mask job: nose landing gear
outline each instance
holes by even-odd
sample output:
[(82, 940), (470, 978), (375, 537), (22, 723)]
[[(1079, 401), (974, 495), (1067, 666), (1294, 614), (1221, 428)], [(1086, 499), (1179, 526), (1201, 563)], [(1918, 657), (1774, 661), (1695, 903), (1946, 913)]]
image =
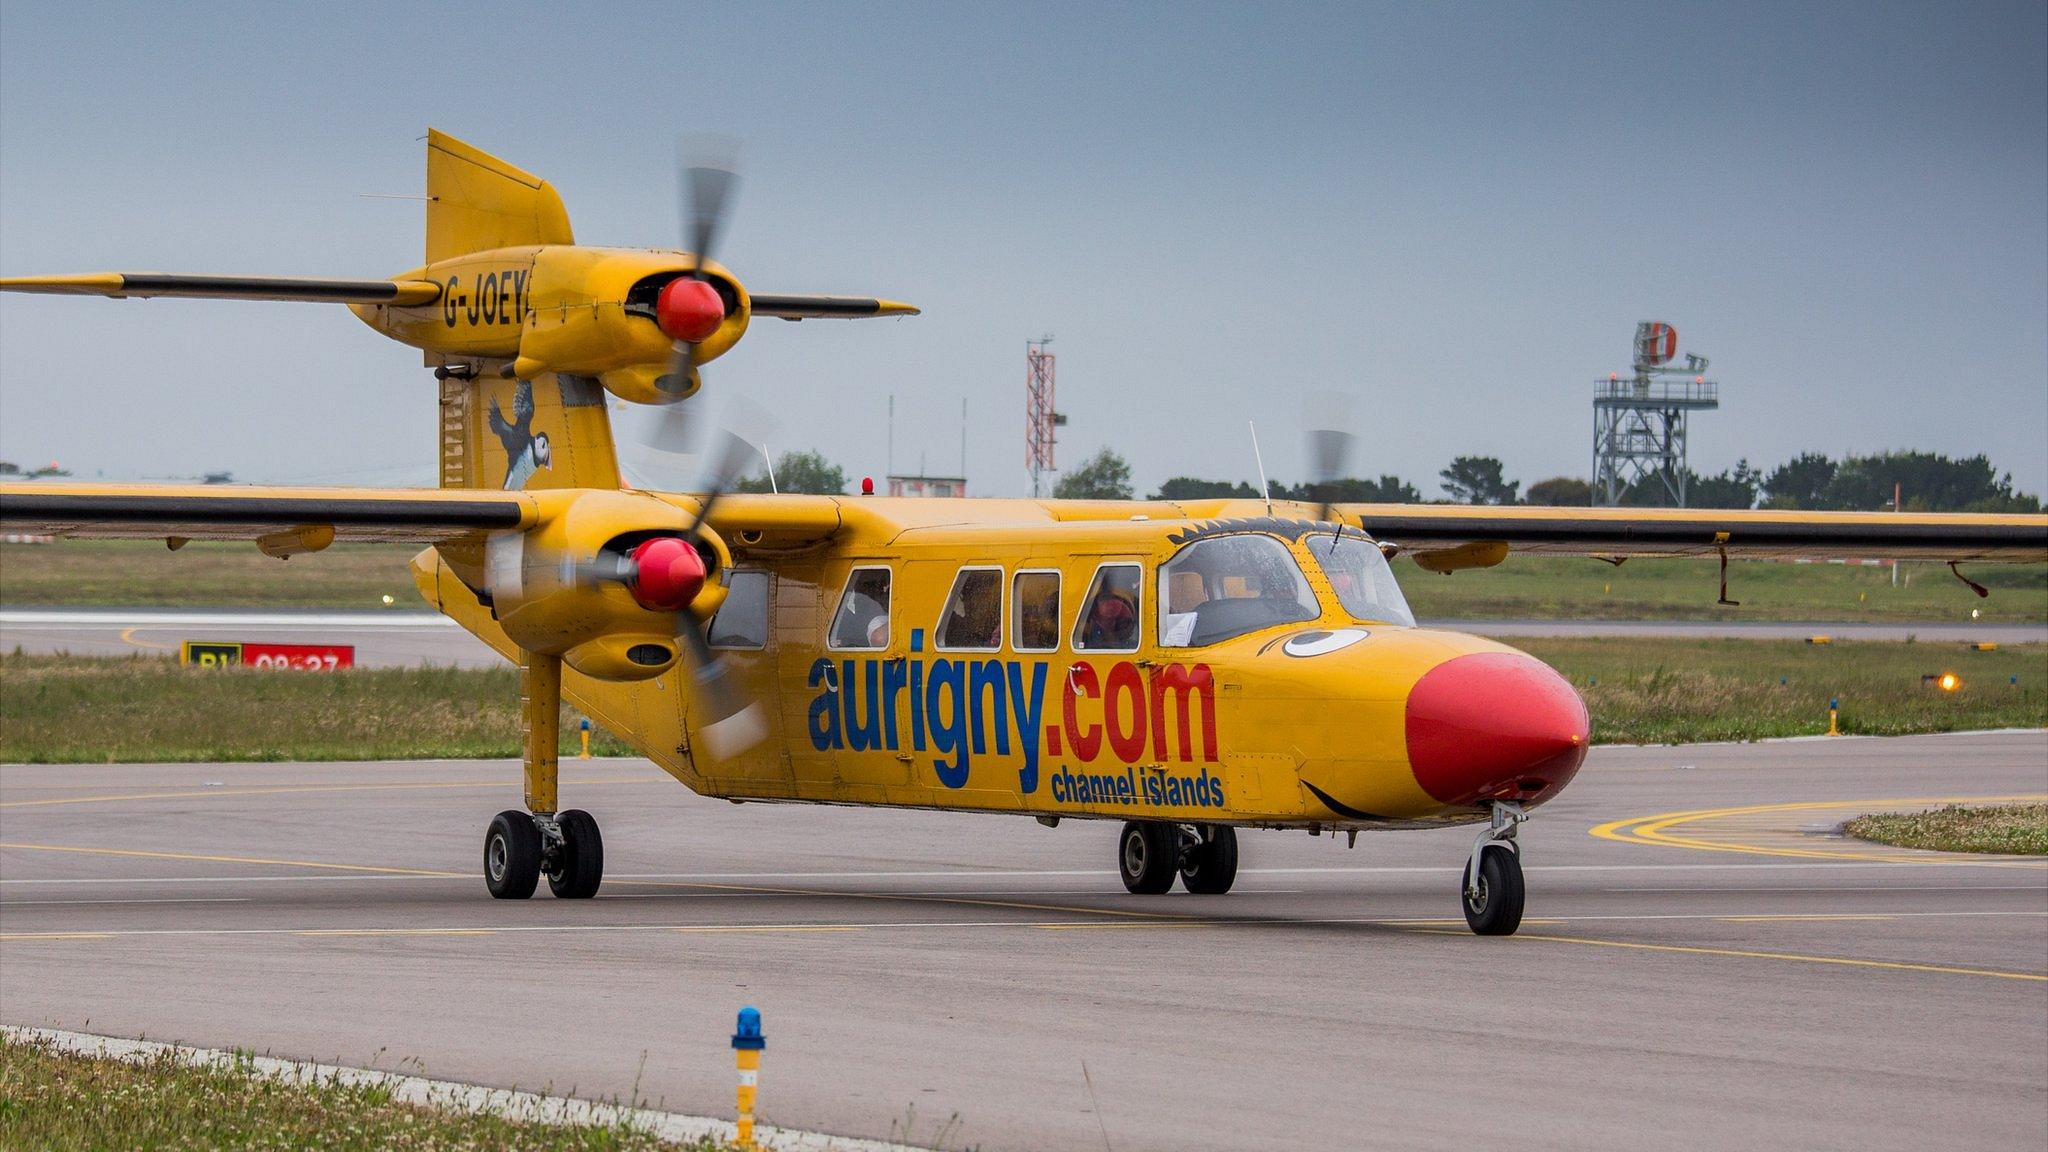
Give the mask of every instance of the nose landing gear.
[(1463, 913), (1472, 932), (1479, 935), (1511, 935), (1518, 929), (1523, 914), (1525, 894), (1516, 830), (1528, 817), (1518, 804), (1498, 800), (1492, 804), (1491, 824), (1476, 837), (1466, 869), (1462, 897)]

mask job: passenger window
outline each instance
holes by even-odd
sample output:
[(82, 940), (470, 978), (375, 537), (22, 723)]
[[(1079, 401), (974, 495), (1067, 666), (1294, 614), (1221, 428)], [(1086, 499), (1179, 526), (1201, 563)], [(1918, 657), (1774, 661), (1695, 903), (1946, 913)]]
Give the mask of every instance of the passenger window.
[(1060, 574), (1055, 571), (1026, 571), (1015, 574), (1012, 591), (1012, 647), (1019, 652), (1049, 652), (1057, 649), (1060, 612)]
[(828, 638), (829, 647), (837, 649), (873, 650), (886, 648), (890, 640), (890, 601), (891, 571), (886, 568), (858, 568), (851, 574), (832, 622)]
[(1140, 566), (1136, 564), (1105, 564), (1097, 570), (1074, 630), (1073, 646), (1076, 650), (1124, 652), (1135, 651), (1138, 646), (1140, 599)]
[(712, 619), (707, 630), (710, 647), (723, 649), (762, 649), (766, 647), (768, 630), (769, 573), (756, 570), (735, 570), (729, 575), (727, 596)]
[(936, 646), (943, 650), (995, 651), (1001, 648), (1001, 570), (993, 568), (963, 569), (957, 577), (936, 630)]

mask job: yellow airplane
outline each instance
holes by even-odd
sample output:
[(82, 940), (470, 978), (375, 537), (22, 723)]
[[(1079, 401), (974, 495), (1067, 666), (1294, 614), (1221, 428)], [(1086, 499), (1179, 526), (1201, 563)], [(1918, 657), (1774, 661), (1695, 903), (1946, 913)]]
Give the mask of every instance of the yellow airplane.
[(1569, 683), (1535, 658), (1487, 639), (1416, 625), (1389, 561), (1401, 554), (1438, 573), (1496, 564), (1511, 551), (1590, 556), (1883, 556), (1993, 562), (2048, 562), (2048, 516), (1339, 505), (1234, 500), (1114, 502), (727, 494), (747, 447), (728, 435), (699, 494), (621, 488), (600, 378), (518, 367), (528, 350), (505, 344), (492, 354), (444, 355), (441, 389), (441, 489), (403, 490), (75, 484), (0, 484), (0, 528), (77, 537), (247, 540), (274, 557), (316, 552), (337, 540), (421, 543), (412, 567), (423, 598), (521, 667), (525, 809), (498, 813), (485, 832), (482, 872), (494, 898), (529, 898), (544, 875), (557, 898), (592, 897), (603, 878), (603, 843), (593, 816), (558, 804), (558, 721), (564, 697), (699, 794), (733, 800), (890, 806), (1118, 821), (1117, 868), (1132, 893), (1227, 893), (1236, 874), (1238, 828), (1332, 833), (1479, 824), (1458, 894), (1473, 932), (1513, 933), (1525, 907), (1517, 827), (1573, 780), (1591, 738), (1585, 706)]

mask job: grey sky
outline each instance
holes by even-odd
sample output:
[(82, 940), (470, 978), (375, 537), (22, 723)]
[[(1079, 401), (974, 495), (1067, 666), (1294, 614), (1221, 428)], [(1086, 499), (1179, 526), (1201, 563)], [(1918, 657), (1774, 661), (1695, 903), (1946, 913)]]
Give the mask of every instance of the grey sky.
[[(969, 400), (969, 479), (985, 495), (1022, 492), (1023, 341), (1056, 333), (1065, 463), (1114, 443), (1147, 488), (1174, 474), (1245, 478), (1253, 472), (1244, 421), (1256, 417), (1275, 477), (1301, 474), (1302, 395), (1327, 388), (1349, 393), (1365, 472), (1394, 471), (1425, 488), (1453, 454), (1496, 453), (1520, 480), (1588, 473), (1591, 380), (1623, 366), (1637, 320), (1668, 319), (1712, 364), (1727, 406), (1694, 424), (1695, 467), (1897, 447), (1988, 454), (2026, 490), (2048, 490), (2048, 5), (2008, 4), (1333, 6), (587, 5), (38, 6), (0, 3), (0, 274), (116, 269), (379, 277), (419, 263), (421, 205), (359, 194), (418, 192), (428, 123), (554, 180), (585, 243), (676, 244), (674, 136), (687, 128), (742, 135), (747, 180), (722, 257), (755, 290), (875, 293), (918, 302), (922, 318), (853, 324), (764, 322), (708, 372), (712, 388), (748, 391), (782, 415), (777, 447), (818, 447), (856, 473), (883, 471), (886, 396), (896, 393), (898, 469), (957, 467), (961, 400)], [(336, 306), (0, 297), (0, 457), (124, 479), (232, 469), (240, 479), (312, 483), (432, 483), (434, 390), (414, 351), (384, 341)]]

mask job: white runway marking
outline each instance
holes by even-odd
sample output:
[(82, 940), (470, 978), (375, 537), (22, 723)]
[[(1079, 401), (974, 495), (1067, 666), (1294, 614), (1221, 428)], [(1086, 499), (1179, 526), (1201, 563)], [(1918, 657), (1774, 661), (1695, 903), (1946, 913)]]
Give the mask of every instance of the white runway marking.
[[(1816, 871), (1850, 869), (1906, 869), (1971, 867), (2048, 869), (2048, 860), (1890, 860), (1845, 862), (1685, 863), (1609, 865), (1525, 865), (1525, 873), (1678, 872), (1762, 870)], [(767, 881), (821, 879), (1028, 879), (1109, 875), (1106, 869), (989, 871), (966, 869), (927, 871), (659, 873), (609, 874), (611, 880), (730, 881)], [(468, 875), (427, 876), (404, 874), (306, 874), (302, 875), (0, 878), (0, 885), (100, 884), (438, 881), (475, 884), (481, 877)], [(1374, 866), (1326, 868), (1241, 868), (1239, 875), (1330, 876), (1409, 874), (1442, 876), (1460, 873), (1462, 865)]]
[[(131, 929), (86, 927), (48, 932), (0, 932), (0, 941), (70, 940), (84, 938), (290, 936), (308, 938), (477, 936), (501, 934), (700, 933), (1007, 929), (1095, 929), (1359, 926), (1406, 927), (1454, 925), (1462, 930), (1464, 921), (1441, 917), (1207, 917), (1191, 914), (1136, 920), (999, 920), (793, 921), (749, 923), (551, 924), (340, 925), (239, 928), (175, 928)], [(1945, 910), (1926, 912), (1871, 912), (1818, 917), (1812, 914), (1724, 911), (1711, 913), (1566, 915), (1526, 919), (1524, 925), (1556, 925), (1585, 922), (1741, 921), (1763, 923), (1795, 923), (1818, 919), (2048, 918), (2048, 910)]]
[(421, 612), (391, 613), (362, 612), (290, 613), (225, 613), (109, 610), (103, 611), (49, 610), (0, 610), (0, 625), (77, 625), (116, 627), (169, 627), (192, 626), (286, 629), (301, 628), (324, 628), (373, 629), (456, 628), (453, 618)]

